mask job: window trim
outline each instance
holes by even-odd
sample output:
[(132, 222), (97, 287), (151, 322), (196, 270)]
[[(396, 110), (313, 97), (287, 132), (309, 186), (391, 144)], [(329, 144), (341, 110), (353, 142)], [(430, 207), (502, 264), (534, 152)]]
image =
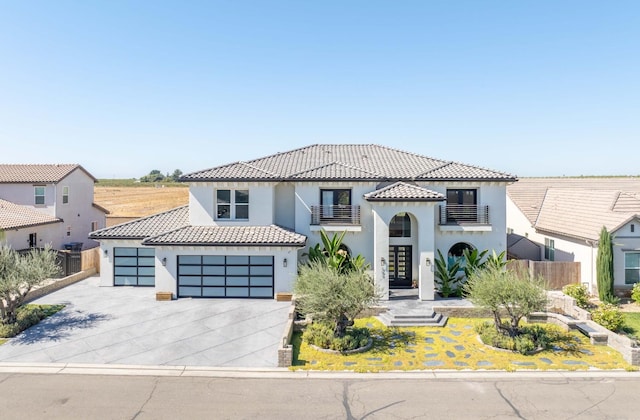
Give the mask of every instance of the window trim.
[[(37, 206), (42, 206), (46, 205), (46, 186), (42, 185), (34, 185), (34, 205)], [(42, 202), (41, 203), (37, 202), (39, 197), (41, 197)], [(42, 194), (38, 194), (38, 193), (39, 188), (40, 189), (42, 190)]]
[(402, 212), (395, 214), (389, 223), (389, 238), (411, 238), (411, 218), (408, 212)]
[(69, 204), (69, 187), (67, 186), (63, 186), (62, 189), (62, 204)]
[[(220, 188), (215, 190), (214, 200), (215, 204), (215, 220), (226, 221), (231, 221), (235, 220), (240, 221), (248, 221), (250, 216), (249, 212), (250, 208), (250, 192), (249, 188), (243, 189)], [(219, 202), (218, 195), (220, 191), (229, 191), (229, 203), (223, 203)], [(219, 206), (229, 206), (229, 217), (220, 217)], [(237, 201), (237, 192), (245, 192), (247, 197), (246, 203)], [(246, 208), (247, 218), (237, 218), (238, 208)]]
[(554, 239), (549, 238), (545, 238), (544, 255), (545, 260), (551, 261), (555, 261), (555, 243)]
[[(625, 285), (632, 285), (637, 283), (639, 282), (629, 281), (628, 278), (627, 272), (632, 271), (638, 272), (637, 276), (640, 280), (640, 252), (636, 251), (633, 252), (625, 252), (624, 255), (624, 270), (625, 274), (624, 277)], [(638, 261), (637, 266), (631, 267), (627, 266), (627, 255), (629, 255), (630, 254), (637, 254), (638, 256)]]

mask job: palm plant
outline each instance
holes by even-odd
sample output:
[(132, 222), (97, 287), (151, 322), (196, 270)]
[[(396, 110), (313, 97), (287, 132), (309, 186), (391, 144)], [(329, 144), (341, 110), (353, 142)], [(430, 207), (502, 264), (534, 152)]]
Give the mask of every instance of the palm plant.
[(459, 272), (460, 268), (460, 262), (456, 261), (449, 265), (447, 261), (440, 251), (441, 250), (437, 250), (437, 257), (435, 260), (435, 281), (439, 288), (440, 293), (444, 298), (454, 295), (458, 295), (460, 292), (460, 287), (459, 283), (462, 277)]

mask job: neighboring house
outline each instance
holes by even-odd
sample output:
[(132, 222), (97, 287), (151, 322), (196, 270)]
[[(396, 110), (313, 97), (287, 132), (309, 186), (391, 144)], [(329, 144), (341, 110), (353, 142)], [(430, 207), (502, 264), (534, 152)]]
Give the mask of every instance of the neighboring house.
[[(618, 290), (630, 289), (640, 278), (640, 177), (614, 178), (535, 178), (521, 179), (518, 183), (508, 186), (507, 222), (509, 234), (525, 236), (527, 240), (538, 245), (540, 250), (537, 260), (558, 261), (573, 261), (581, 263), (581, 282), (588, 285), (591, 292), (596, 292), (596, 261), (599, 235), (603, 225), (614, 236), (614, 287)], [(523, 252), (516, 242), (512, 253)], [(533, 249), (527, 244), (527, 250)]]
[(96, 179), (78, 164), (0, 164), (0, 228), (5, 231), (5, 241), (15, 249), (40, 248), (49, 243), (54, 249), (63, 249), (70, 243), (87, 248), (96, 247), (98, 243), (87, 238), (90, 232), (104, 227), (106, 210), (93, 203), (93, 190)]
[(320, 242), (320, 230), (331, 234), (347, 231), (344, 242), (352, 254), (362, 254), (370, 265), (376, 283), (388, 299), (390, 288), (411, 287), (413, 281), (418, 284), (420, 299), (434, 299), (434, 259), (439, 249), (445, 255), (459, 257), (465, 248), (493, 249), (500, 252), (506, 249), (506, 185), (517, 180), (511, 175), (464, 164), (439, 160), (377, 145), (313, 145), (245, 162), (238, 162), (184, 175), (181, 180), (190, 184), (190, 200), (187, 206), (94, 232), (89, 236), (101, 242), (101, 285), (122, 285), (155, 286), (156, 291), (171, 292), (174, 297), (257, 297), (272, 298), (280, 292), (291, 292), (299, 261), (310, 246)]

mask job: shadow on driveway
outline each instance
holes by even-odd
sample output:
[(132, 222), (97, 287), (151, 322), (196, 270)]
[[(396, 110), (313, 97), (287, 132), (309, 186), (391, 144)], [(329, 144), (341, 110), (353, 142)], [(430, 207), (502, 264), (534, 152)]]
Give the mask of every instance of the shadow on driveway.
[(99, 323), (111, 319), (113, 315), (98, 313), (92, 313), (76, 310), (63, 309), (63, 310), (44, 320), (15, 337), (12, 341), (17, 344), (30, 344), (48, 341), (53, 342), (57, 342), (70, 336), (75, 329), (84, 329), (93, 327)]

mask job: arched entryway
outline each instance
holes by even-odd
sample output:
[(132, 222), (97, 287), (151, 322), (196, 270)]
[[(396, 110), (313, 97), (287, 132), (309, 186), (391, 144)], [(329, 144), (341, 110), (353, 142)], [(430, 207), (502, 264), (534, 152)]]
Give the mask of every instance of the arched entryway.
[(389, 263), (388, 268), (390, 289), (399, 288), (411, 288), (415, 279), (417, 279), (417, 271), (414, 265), (414, 251), (416, 248), (416, 223), (415, 219), (410, 213), (404, 212), (399, 212), (391, 220), (389, 224)]
[(449, 250), (447, 254), (448, 260), (448, 265), (450, 266), (456, 262), (456, 261), (460, 261), (460, 269), (463, 270), (465, 261), (463, 260), (464, 250), (472, 251), (476, 248), (472, 245), (464, 242), (458, 242), (452, 246)]

